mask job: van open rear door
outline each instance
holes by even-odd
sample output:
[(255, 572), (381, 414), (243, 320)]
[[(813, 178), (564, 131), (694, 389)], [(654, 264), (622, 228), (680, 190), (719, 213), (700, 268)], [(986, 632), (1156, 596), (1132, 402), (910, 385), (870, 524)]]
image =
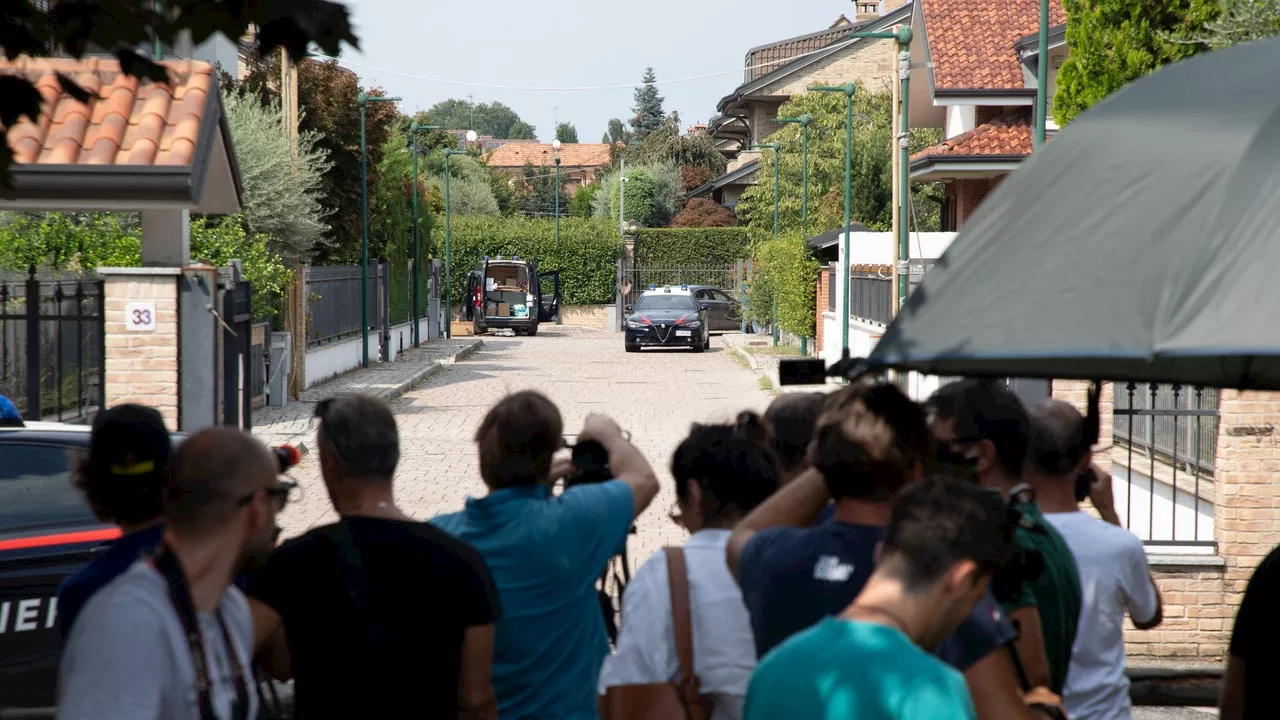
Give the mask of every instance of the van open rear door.
[(539, 289), (539, 299), (538, 318), (540, 322), (551, 322), (558, 316), (561, 301), (560, 280), (560, 271), (550, 271), (537, 274)]

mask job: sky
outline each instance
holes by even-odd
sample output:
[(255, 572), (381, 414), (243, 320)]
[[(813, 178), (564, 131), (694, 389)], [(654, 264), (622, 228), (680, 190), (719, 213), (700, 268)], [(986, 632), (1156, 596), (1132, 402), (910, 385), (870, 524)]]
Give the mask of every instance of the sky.
[[(754, 46), (824, 29), (842, 14), (853, 16), (854, 6), (850, 0), (657, 0), (621, 2), (594, 0), (472, 0), (410, 3), (404, 0), (346, 0), (363, 51), (346, 50), (341, 57), (367, 86), (378, 86), (403, 99), (399, 109), (407, 115), (446, 99), (473, 96), (476, 103), (499, 101), (513, 108), (547, 142), (553, 137), (555, 118), (575, 124), (582, 142), (599, 142), (610, 118), (630, 119), (634, 85), (638, 85), (646, 66), (652, 66), (659, 81), (731, 71), (715, 77), (658, 86), (667, 112), (678, 110), (683, 126), (712, 118), (717, 101), (741, 83), (744, 54)], [(570, 91), (561, 88), (617, 86), (621, 89)], [(425, 77), (459, 82), (450, 84), (420, 79)], [(521, 89), (494, 89), (482, 85), (514, 86)]]

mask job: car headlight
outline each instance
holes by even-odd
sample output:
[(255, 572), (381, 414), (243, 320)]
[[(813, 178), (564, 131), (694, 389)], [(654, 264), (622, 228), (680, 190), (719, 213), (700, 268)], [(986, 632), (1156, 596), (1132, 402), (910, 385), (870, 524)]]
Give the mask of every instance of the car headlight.
[(628, 328), (633, 329), (642, 329), (646, 326), (642, 323), (628, 320), (626, 324)]
[(699, 329), (701, 326), (701, 322), (696, 320), (688, 322), (682, 324), (682, 327), (689, 329)]

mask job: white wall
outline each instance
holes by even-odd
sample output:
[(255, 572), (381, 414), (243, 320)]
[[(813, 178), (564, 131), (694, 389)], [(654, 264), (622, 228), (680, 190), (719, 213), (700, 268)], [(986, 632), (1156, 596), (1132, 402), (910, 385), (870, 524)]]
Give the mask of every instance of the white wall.
[[(1148, 547), (1148, 551), (1157, 552), (1161, 550), (1183, 554), (1202, 552), (1212, 553), (1212, 548), (1158, 546), (1161, 540), (1193, 541), (1198, 527), (1198, 540), (1214, 541), (1214, 504), (1205, 498), (1200, 499), (1198, 509), (1194, 493), (1178, 489), (1175, 508), (1173, 486), (1159, 479), (1154, 482), (1154, 506), (1152, 492), (1153, 482), (1148, 475), (1136, 469), (1132, 471), (1132, 487), (1130, 491), (1130, 474), (1121, 463), (1113, 462), (1112, 473), (1116, 508), (1122, 524), (1127, 522), (1130, 530), (1145, 541), (1153, 541), (1157, 545)], [(1128, 512), (1132, 500), (1132, 513)]]
[[(304, 387), (309, 388), (319, 383), (360, 367), (362, 363), (362, 337), (358, 335), (343, 340), (307, 348)], [(389, 361), (394, 361), (401, 351), (412, 347), (412, 322), (404, 322), (391, 327)], [(376, 331), (371, 331), (369, 338), (370, 363), (380, 362), (380, 341)], [(428, 321), (425, 317), (420, 319), (420, 340), (428, 341)]]
[[(868, 232), (866, 233), (851, 233), (850, 238), (850, 264), (892, 264), (897, 240), (892, 232)], [(949, 246), (956, 236), (956, 232), (932, 232), (916, 233), (909, 233), (908, 248), (908, 259), (934, 259), (940, 257)]]
[(974, 129), (976, 125), (976, 107), (971, 105), (955, 105), (946, 107), (946, 123), (944, 138), (949, 139)]

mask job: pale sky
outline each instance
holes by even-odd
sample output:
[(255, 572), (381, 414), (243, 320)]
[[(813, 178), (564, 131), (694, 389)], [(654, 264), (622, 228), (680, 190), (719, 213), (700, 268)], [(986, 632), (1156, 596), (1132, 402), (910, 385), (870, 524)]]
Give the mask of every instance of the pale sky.
[[(643, 0), (627, 2), (592, 0), (472, 0), (412, 3), (392, 0), (346, 0), (364, 51), (343, 53), (364, 84), (380, 86), (403, 99), (400, 110), (408, 115), (444, 99), (473, 97), (476, 103), (500, 101), (512, 107), (546, 142), (552, 138), (555, 117), (576, 124), (581, 142), (599, 142), (611, 117), (629, 120), (633, 94), (646, 66), (652, 65), (659, 81), (737, 69), (728, 75), (658, 86), (667, 112), (678, 110), (684, 126), (713, 117), (717, 100), (741, 84), (745, 51), (754, 46), (824, 29), (843, 13), (851, 17), (855, 6), (848, 0)], [(581, 91), (531, 91), (448, 84), (400, 76), (382, 70), (469, 83), (556, 88), (626, 84), (624, 89)]]

